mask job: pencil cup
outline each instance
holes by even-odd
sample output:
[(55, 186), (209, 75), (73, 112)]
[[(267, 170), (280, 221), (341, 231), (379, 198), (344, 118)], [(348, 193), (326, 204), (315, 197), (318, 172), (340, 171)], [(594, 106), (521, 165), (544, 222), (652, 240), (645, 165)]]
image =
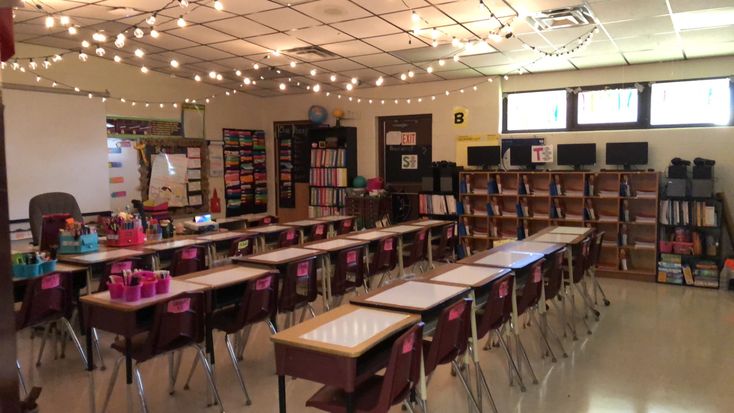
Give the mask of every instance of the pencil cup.
[(141, 300), (141, 290), (142, 284), (138, 284), (133, 286), (124, 286), (124, 297), (125, 301), (129, 302), (133, 302)]
[(158, 279), (156, 283), (156, 293), (159, 294), (166, 294), (169, 292), (170, 288), (170, 283), (171, 277), (167, 277), (162, 279)]
[(148, 298), (152, 297), (156, 295), (157, 285), (157, 280), (146, 280), (142, 282), (140, 294), (142, 298)]
[(124, 286), (122, 283), (112, 282), (108, 282), (107, 284), (111, 299), (122, 299), (123, 297), (124, 290)]

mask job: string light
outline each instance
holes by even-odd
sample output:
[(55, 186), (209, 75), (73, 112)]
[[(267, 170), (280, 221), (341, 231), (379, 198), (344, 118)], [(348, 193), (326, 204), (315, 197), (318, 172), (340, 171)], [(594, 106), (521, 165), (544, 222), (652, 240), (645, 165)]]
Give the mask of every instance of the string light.
[(347, 83), (346, 86), (346, 90), (348, 91), (352, 91), (354, 86), (353, 85), (352, 83)]
[(142, 73), (146, 74), (150, 71), (149, 70), (146, 66), (142, 66), (140, 69)]
[(428, 66), (426, 69), (427, 73), (433, 73), (434, 70), (432, 66)]
[(356, 77), (352, 77), (354, 78), (351, 78), (351, 84), (356, 85), (357, 85), (359, 81), (358, 80)]
[(123, 33), (119, 33), (116, 37), (114, 44), (117, 48), (123, 48), (126, 42), (126, 37)]
[(413, 72), (412, 70), (408, 72), (408, 76), (409, 78), (413, 78), (415, 75), (414, 70)]
[(153, 29), (150, 32), (150, 36), (155, 39), (159, 38), (160, 34), (157, 30)]
[(106, 42), (107, 38), (103, 33), (99, 32), (95, 32), (92, 36), (92, 38), (95, 42), (99, 43), (103, 43)]
[(252, 80), (250, 78), (246, 77), (243, 79), (243, 83), (246, 85), (250, 85), (252, 82)]
[(104, 48), (100, 46), (98, 46), (95, 51), (96, 55), (102, 57), (106, 54), (106, 52)]
[(417, 11), (413, 10), (411, 16), (411, 18), (414, 23), (418, 23), (420, 20), (420, 16), (415, 12)]
[(337, 79), (336, 75), (334, 74), (333, 73), (330, 77), (330, 81), (333, 82), (335, 82)]
[(55, 24), (55, 20), (53, 16), (47, 16), (45, 19), (45, 27), (48, 29), (53, 28)]
[(81, 52), (78, 57), (80, 61), (85, 62), (88, 60), (88, 55), (85, 53)]
[(146, 18), (146, 23), (151, 26), (155, 25), (157, 18), (156, 14), (155, 13)]
[(63, 15), (59, 17), (59, 23), (63, 26), (68, 26), (70, 23), (70, 17), (68, 16)]
[(200, 75), (198, 74), (197, 73), (194, 77), (194, 79), (196, 82), (200, 82), (202, 79)]
[(439, 66), (444, 66), (445, 64), (445, 60), (443, 59), (439, 59), (438, 62)]
[(217, 75), (218, 74), (214, 71), (210, 71), (208, 75), (210, 79), (216, 79)]
[(177, 19), (177, 26), (181, 28), (182, 28), (186, 27), (187, 23), (185, 19), (184, 19), (182, 15)]
[(137, 48), (139, 49), (135, 49), (134, 54), (135, 56), (139, 58), (143, 58), (145, 54), (145, 52), (141, 49)]
[(404, 81), (407, 79), (407, 75), (404, 73), (403, 72), (400, 76), (400, 79)]
[(287, 87), (285, 83), (280, 83), (279, 85), (279, 89), (282, 91), (286, 90), (286, 86)]
[(317, 72), (317, 70), (315, 69), (311, 69), (309, 73), (310, 73), (311, 76), (316, 76)]
[(81, 45), (83, 48), (87, 48), (91, 46), (90, 45), (89, 41), (85, 40), (84, 39), (81, 43)]
[(253, 67), (255, 70), (259, 70), (260, 69), (260, 65), (258, 63), (254, 63), (253, 66)]
[(120, 56), (119, 55), (115, 55), (113, 58), (114, 62), (116, 63), (120, 63), (122, 60)]
[(78, 33), (78, 29), (74, 26), (69, 26), (68, 29), (68, 33), (71, 35), (76, 35)]
[(219, 11), (223, 11), (224, 9), (224, 7), (221, 1), (217, 0), (213, 2), (213, 5), (215, 10)]
[(178, 68), (179, 67), (179, 63), (176, 59), (172, 59), (170, 62), (170, 66), (174, 68)]
[(291, 61), (290, 63), (290, 67), (293, 68), (295, 68), (297, 64), (295, 61)]
[(136, 26), (137, 27), (134, 27), (133, 33), (134, 37), (139, 39), (143, 37), (144, 35), (144, 33), (142, 29)]
[(237, 69), (235, 72), (236, 76), (238, 77), (242, 76), (242, 74), (241, 70)]

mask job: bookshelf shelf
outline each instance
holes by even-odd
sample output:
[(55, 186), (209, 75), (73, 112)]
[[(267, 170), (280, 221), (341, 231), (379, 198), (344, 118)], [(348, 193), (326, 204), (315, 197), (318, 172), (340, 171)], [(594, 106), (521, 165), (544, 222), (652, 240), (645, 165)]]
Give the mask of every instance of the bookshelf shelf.
[(357, 174), (357, 130), (353, 127), (336, 127), (332, 128), (314, 128), (309, 130), (308, 137), (310, 150), (309, 191), (309, 217), (317, 217), (331, 215), (342, 215), (346, 213), (346, 197), (347, 191)]
[[(534, 172), (524, 171), (462, 171), (460, 175), (459, 203), (464, 213), (459, 217), (461, 245), (469, 252), (491, 248), (494, 241), (511, 238), (524, 238), (552, 225), (589, 226), (605, 232), (605, 240), (612, 243), (603, 245), (600, 261), (602, 265), (600, 275), (653, 281), (656, 273), (657, 231), (657, 208), (650, 208), (650, 203), (658, 201), (659, 176), (658, 172), (634, 171), (603, 171), (599, 172), (553, 171)], [(634, 247), (635, 242), (651, 242), (653, 247)], [(484, 215), (486, 211), (498, 210), (503, 211), (503, 215)], [(637, 222), (633, 220), (639, 215), (653, 221)], [(643, 191), (645, 196), (637, 197), (637, 191)], [(627, 245), (619, 245), (623, 239)]]

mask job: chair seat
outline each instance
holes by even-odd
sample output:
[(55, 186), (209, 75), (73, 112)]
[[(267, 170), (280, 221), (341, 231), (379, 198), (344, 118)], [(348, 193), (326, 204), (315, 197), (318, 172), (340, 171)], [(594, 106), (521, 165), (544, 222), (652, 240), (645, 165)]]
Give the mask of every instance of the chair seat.
[[(146, 332), (133, 336), (131, 340), (131, 355), (132, 359), (140, 363), (153, 357), (147, 350), (145, 345), (148, 338), (148, 333)], [(117, 338), (111, 345), (112, 348), (124, 355), (125, 353), (125, 342), (124, 338)]]
[(243, 328), (237, 321), (237, 317), (240, 309), (236, 306), (230, 306), (232, 307), (217, 311), (212, 314), (211, 323), (213, 329), (225, 332), (227, 334), (234, 334)]
[[(330, 386), (324, 386), (319, 390), (306, 402), (306, 406), (334, 413), (346, 413), (346, 393), (341, 389)], [(379, 400), (379, 396), (383, 381), (383, 376), (374, 375), (360, 385), (355, 391), (353, 398), (356, 413), (369, 413), (373, 412)]]

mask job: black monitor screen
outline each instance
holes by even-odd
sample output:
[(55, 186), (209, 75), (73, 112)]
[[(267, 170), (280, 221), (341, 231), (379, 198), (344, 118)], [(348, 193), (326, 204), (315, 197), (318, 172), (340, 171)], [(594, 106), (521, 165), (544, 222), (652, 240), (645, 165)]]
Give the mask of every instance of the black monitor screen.
[(513, 166), (525, 166), (532, 165), (531, 149), (531, 145), (514, 145), (510, 147), (510, 164)]
[(568, 165), (572, 166), (583, 165), (594, 165), (596, 162), (596, 144), (592, 143), (585, 144), (559, 144), (557, 147), (557, 161), (558, 165)]
[(606, 143), (606, 165), (646, 165), (648, 162), (648, 142), (618, 142), (616, 143)]
[(470, 166), (495, 166), (500, 164), (500, 146), (478, 146), (476, 147), (467, 147), (467, 164)]

